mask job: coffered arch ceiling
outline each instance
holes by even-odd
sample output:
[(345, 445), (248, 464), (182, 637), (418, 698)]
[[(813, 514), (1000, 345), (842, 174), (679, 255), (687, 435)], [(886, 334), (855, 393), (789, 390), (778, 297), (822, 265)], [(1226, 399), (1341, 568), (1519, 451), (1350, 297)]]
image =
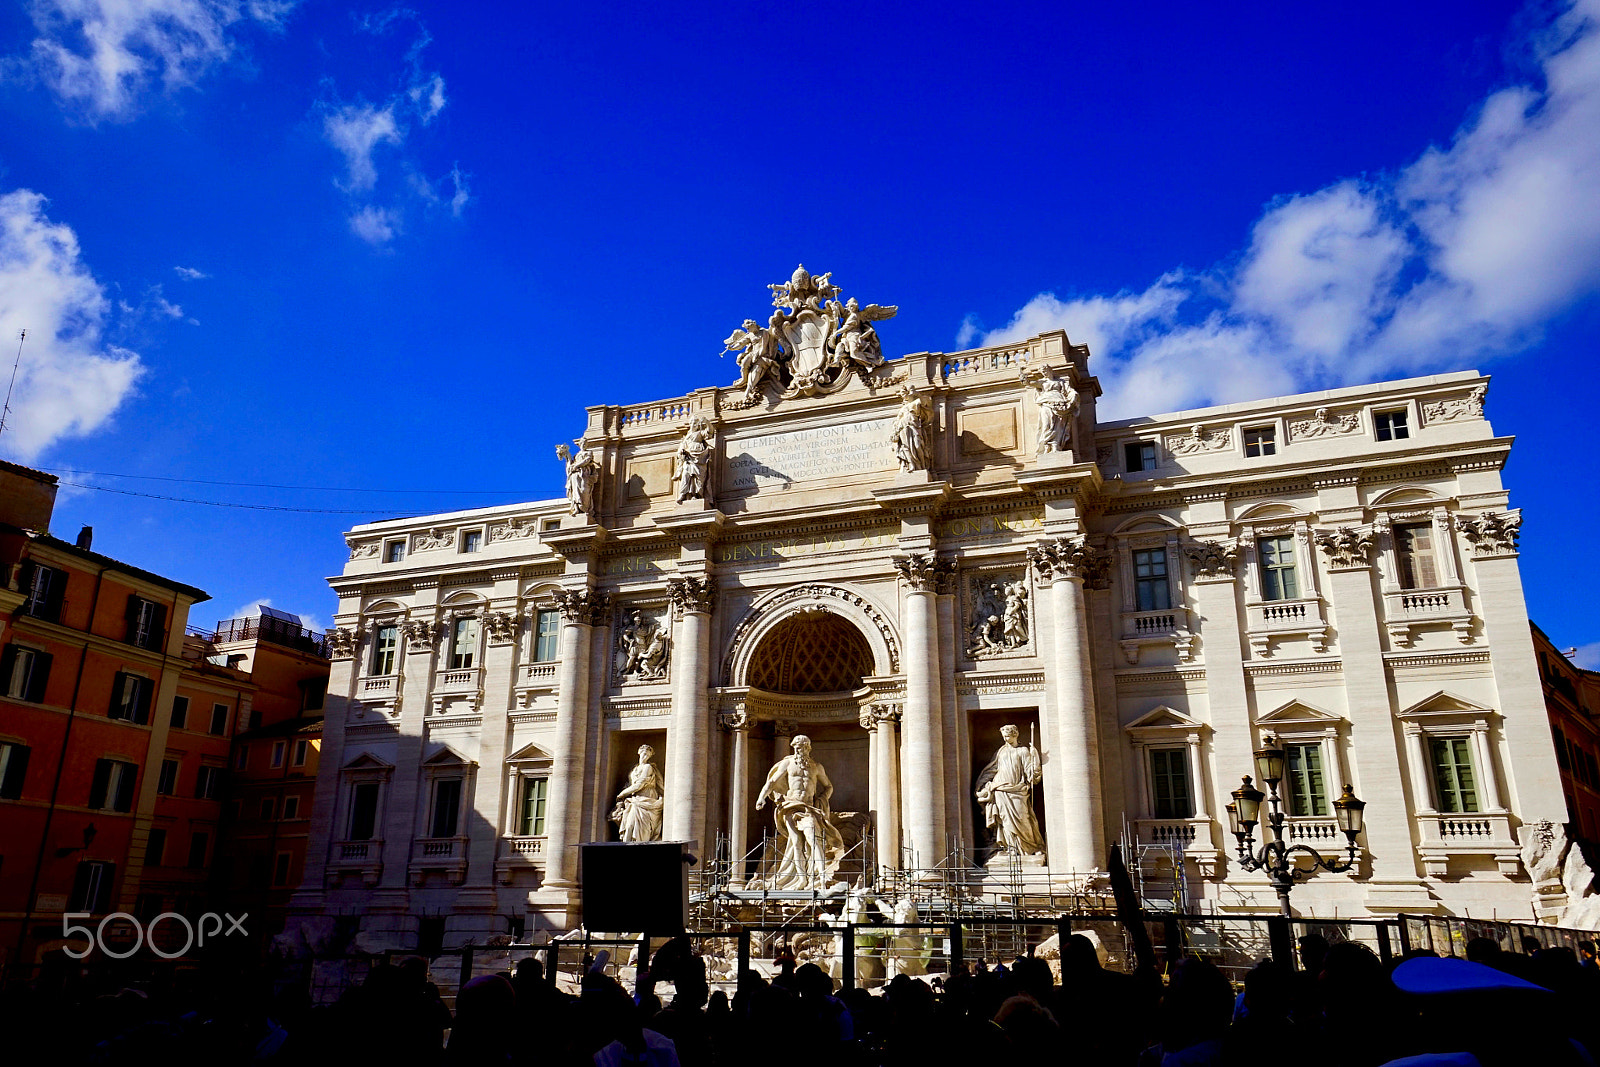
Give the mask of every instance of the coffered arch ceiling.
[(764, 637), (753, 655), (747, 681), (751, 687), (774, 693), (813, 694), (855, 691), (862, 686), (864, 677), (873, 673), (873, 654), (867, 640), (856, 627), (838, 615), (823, 610), (800, 613), (781, 622)]

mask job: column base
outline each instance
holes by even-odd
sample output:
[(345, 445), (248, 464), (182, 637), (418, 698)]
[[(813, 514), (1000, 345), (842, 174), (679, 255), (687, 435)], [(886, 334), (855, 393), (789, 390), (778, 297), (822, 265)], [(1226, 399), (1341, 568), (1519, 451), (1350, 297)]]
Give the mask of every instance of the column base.
[(1366, 887), (1365, 906), (1372, 915), (1388, 915), (1402, 913), (1430, 913), (1443, 911), (1443, 906), (1424, 885), (1414, 882), (1369, 882)]
[(581, 922), (581, 896), (576, 887), (565, 888), (548, 885), (531, 891), (527, 895), (528, 909), (540, 916), (542, 924), (554, 929), (568, 930), (577, 928)]

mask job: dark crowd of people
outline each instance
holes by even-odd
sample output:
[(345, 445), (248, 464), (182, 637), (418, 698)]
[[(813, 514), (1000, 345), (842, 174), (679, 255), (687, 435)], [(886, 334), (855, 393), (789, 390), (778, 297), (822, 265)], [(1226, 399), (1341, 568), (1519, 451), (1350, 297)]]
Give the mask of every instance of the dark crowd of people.
[(6, 1062), (128, 1064), (414, 1064), (432, 1067), (927, 1067), (1037, 1063), (1162, 1067), (1262, 1064), (1281, 1057), (1309, 1067), (1595, 1065), (1600, 1047), (1600, 975), (1592, 942), (1579, 952), (1530, 944), (1510, 953), (1488, 938), (1468, 943), (1466, 961), (1416, 953), (1387, 965), (1363, 945), (1301, 938), (1298, 969), (1263, 960), (1246, 973), (1239, 990), (1216, 965), (1196, 957), (1179, 958), (1164, 975), (1149, 965), (1131, 974), (1105, 969), (1091, 940), (1074, 934), (1062, 947), (1058, 976), (1046, 960), (1030, 958), (964, 967), (933, 977), (898, 976), (875, 989), (842, 988), (821, 969), (782, 952), (771, 980), (747, 969), (730, 995), (709, 986), (705, 963), (681, 937), (657, 952), (638, 988), (628, 989), (606, 975), (603, 957), (584, 973), (576, 996), (558, 990), (535, 957), (465, 983), (449, 1010), (421, 959), (379, 965), (331, 1006), (313, 1007), (302, 991), (272, 993), (241, 979), (160, 995), (127, 988), (70, 1001), (21, 992), (0, 1002)]

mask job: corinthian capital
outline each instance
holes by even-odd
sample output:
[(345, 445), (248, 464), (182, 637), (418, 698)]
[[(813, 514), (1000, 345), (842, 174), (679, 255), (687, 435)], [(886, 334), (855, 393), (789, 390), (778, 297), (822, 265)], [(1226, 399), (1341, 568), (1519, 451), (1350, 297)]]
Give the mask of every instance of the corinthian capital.
[(1044, 539), (1029, 550), (1028, 557), (1040, 579), (1048, 581), (1060, 578), (1077, 579), (1087, 588), (1098, 589), (1109, 587), (1109, 560), (1101, 553), (1089, 547), (1085, 541), (1075, 538)]
[(893, 564), (898, 574), (915, 592), (939, 592), (954, 569), (954, 562), (919, 553), (912, 554), (894, 557)]
[(557, 590), (554, 594), (557, 606), (564, 621), (588, 625), (599, 625), (605, 621), (609, 613), (610, 597), (602, 593), (586, 590)]
[(667, 591), (675, 614), (680, 615), (690, 612), (710, 613), (716, 596), (715, 580), (710, 577), (685, 576), (669, 578), (667, 582)]
[(1216, 542), (1196, 541), (1183, 546), (1183, 552), (1189, 560), (1197, 578), (1233, 577), (1239, 553), (1238, 544), (1232, 541)]
[(1313, 535), (1315, 542), (1324, 553), (1333, 568), (1356, 568), (1370, 566), (1370, 553), (1376, 539), (1373, 530), (1350, 526), (1316, 531)]
[(1521, 521), (1520, 510), (1505, 512), (1483, 512), (1480, 516), (1458, 518), (1457, 524), (1463, 536), (1473, 547), (1475, 557), (1480, 558), (1501, 555), (1518, 555)]

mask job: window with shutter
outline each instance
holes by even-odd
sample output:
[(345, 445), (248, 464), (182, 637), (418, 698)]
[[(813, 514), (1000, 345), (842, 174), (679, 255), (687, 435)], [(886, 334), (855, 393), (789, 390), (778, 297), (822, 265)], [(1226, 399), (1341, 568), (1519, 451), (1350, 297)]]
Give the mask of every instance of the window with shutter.
[(1422, 589), (1433, 588), (1438, 585), (1432, 523), (1395, 525), (1394, 534), (1399, 573), (1398, 578), (1402, 589)]
[(78, 864), (73, 886), (66, 911), (96, 914), (107, 911), (110, 904), (115, 865), (109, 862), (97, 861), (83, 861)]
[(1287, 744), (1287, 789), (1291, 816), (1304, 817), (1325, 816), (1329, 813), (1321, 746), (1317, 743)]
[(1170, 588), (1167, 575), (1167, 557), (1164, 549), (1138, 550), (1131, 553), (1135, 577), (1136, 611), (1164, 610), (1170, 608)]
[(87, 807), (94, 810), (103, 810), (106, 806), (106, 800), (111, 777), (113, 761), (106, 759), (98, 759), (95, 765), (95, 769), (90, 785)]
[(1476, 794), (1475, 773), (1471, 760), (1469, 737), (1434, 737), (1431, 741), (1438, 809), (1445, 814), (1473, 813), (1479, 810)]
[(29, 746), (11, 743), (0, 744), (0, 799), (19, 799), (22, 794), (30, 753)]
[(433, 817), (430, 836), (437, 837), (451, 837), (456, 835), (462, 787), (462, 779), (458, 778), (439, 779), (435, 784)]
[(171, 718), (171, 728), (176, 729), (185, 729), (190, 702), (189, 698), (185, 696), (174, 696)]
[(559, 626), (559, 612), (553, 609), (545, 609), (537, 611), (536, 622), (536, 637), (534, 653), (534, 660), (540, 662), (554, 661), (558, 654)]
[(29, 647), (12, 644), (7, 646), (0, 656), (0, 684), (4, 685), (3, 695), (12, 698), (37, 703), (43, 703), (52, 658), (50, 654)]
[(1152, 749), (1150, 753), (1152, 783), (1153, 817), (1165, 819), (1186, 819), (1192, 815), (1187, 778), (1187, 752), (1183, 749)]
[(379, 784), (370, 782), (356, 784), (352, 790), (349, 840), (369, 840), (373, 838), (376, 820)]
[(167, 831), (162, 828), (152, 828), (149, 835), (145, 862), (147, 866), (157, 867), (161, 866), (165, 850)]
[(53, 622), (59, 622), (68, 577), (67, 572), (27, 561), (20, 588), (27, 591), (28, 597), (22, 608), (24, 614)]
[(162, 795), (171, 795), (174, 790), (179, 769), (179, 760), (167, 759), (162, 762), (158, 777), (157, 794)]
[(540, 777), (523, 779), (523, 785), (519, 817), (518, 832), (519, 836), (542, 836), (545, 832), (545, 819), (548, 789), (548, 778)]
[(1268, 601), (1295, 599), (1299, 596), (1296, 572), (1294, 542), (1292, 536), (1263, 537), (1257, 542), (1261, 567), (1262, 599)]

